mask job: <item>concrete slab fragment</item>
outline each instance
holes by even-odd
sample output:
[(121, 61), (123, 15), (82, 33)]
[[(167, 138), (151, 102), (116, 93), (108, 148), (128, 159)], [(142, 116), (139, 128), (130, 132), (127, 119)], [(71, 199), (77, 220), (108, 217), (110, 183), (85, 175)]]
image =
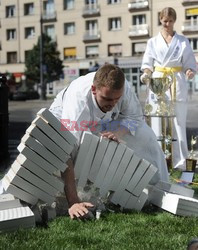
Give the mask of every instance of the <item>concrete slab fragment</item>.
[(106, 138), (100, 137), (100, 139), (96, 153), (92, 164), (88, 178), (91, 182), (94, 182), (96, 179), (96, 177), (98, 173), (102, 162), (107, 148), (110, 141)]
[(36, 119), (32, 121), (32, 124), (34, 124), (50, 138), (60, 147), (64, 150), (64, 152), (68, 154), (68, 155), (71, 154), (72, 150), (73, 150), (73, 146), (72, 146), (52, 127), (41, 117), (36, 117)]
[(25, 207), (12, 208), (10, 209), (4, 210), (0, 210), (0, 230), (3, 231), (15, 230), (21, 228), (35, 227), (35, 220), (34, 215), (30, 208), (27, 206)]
[(26, 134), (22, 137), (21, 141), (25, 144), (25, 145), (29, 147), (38, 154), (45, 159), (46, 159), (58, 169), (62, 171), (65, 171), (66, 167), (66, 163), (64, 162), (63, 162), (53, 154), (40, 143), (32, 137), (30, 135)]
[(78, 182), (78, 186), (83, 187), (86, 185), (89, 173), (92, 163), (93, 160), (95, 155), (99, 140), (99, 137), (94, 135), (92, 135), (92, 139), (90, 145), (89, 150), (87, 150), (87, 153), (84, 158), (85, 158), (84, 162), (81, 167), (82, 167), (82, 169), (80, 177)]
[(21, 154), (22, 154), (27, 158), (39, 166), (44, 170), (50, 174), (53, 174), (56, 170), (57, 172), (57, 168), (48, 161), (35, 152), (30, 148), (26, 146), (22, 141), (18, 146), (17, 148)]
[(66, 130), (66, 128), (63, 130), (61, 126), (61, 123), (48, 109), (44, 108), (37, 113), (37, 115), (45, 119), (50, 125), (51, 126), (66, 140), (69, 144), (73, 146), (77, 143), (77, 139), (75, 137), (70, 131)]
[(32, 124), (31, 127), (30, 125), (26, 131), (30, 136), (35, 138), (38, 141), (53, 154), (57, 157), (63, 162), (64, 162), (65, 164), (69, 157), (58, 145), (47, 136), (38, 128), (37, 129), (36, 125)]

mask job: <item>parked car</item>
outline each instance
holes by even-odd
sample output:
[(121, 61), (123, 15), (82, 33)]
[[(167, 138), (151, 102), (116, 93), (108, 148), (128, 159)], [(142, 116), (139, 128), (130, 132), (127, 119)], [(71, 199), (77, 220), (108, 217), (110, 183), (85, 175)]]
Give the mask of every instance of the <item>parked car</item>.
[(39, 97), (40, 97), (38, 92), (33, 90), (28, 90), (30, 91), (18, 91), (14, 92), (12, 96), (12, 100), (18, 101), (22, 101), (35, 99), (39, 99)]

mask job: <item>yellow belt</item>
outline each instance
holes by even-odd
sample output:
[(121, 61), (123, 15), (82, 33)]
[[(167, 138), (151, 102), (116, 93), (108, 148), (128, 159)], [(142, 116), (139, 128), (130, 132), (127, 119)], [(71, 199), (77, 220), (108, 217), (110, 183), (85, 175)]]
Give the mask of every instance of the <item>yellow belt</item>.
[(163, 73), (163, 77), (167, 77), (168, 75), (172, 76), (173, 80), (173, 84), (171, 88), (172, 91), (171, 96), (174, 101), (176, 101), (176, 79), (174, 73), (182, 71), (182, 67), (162, 67), (156, 66), (155, 69), (155, 71), (161, 72)]

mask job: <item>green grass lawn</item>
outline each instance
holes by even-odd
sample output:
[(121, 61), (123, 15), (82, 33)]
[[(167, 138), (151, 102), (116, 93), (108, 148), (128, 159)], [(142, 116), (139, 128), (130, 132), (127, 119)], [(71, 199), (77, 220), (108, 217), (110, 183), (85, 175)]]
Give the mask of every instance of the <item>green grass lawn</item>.
[[(184, 217), (176, 216), (166, 212), (164, 212), (153, 206), (149, 206), (140, 212), (133, 211), (129, 213), (104, 213), (100, 220), (83, 222), (69, 219), (68, 217), (59, 217), (48, 223), (48, 228), (40, 227), (36, 227), (32, 229), (23, 229), (13, 232), (0, 234), (0, 249), (54, 249), (67, 249), (71, 250), (80, 249), (87, 249), (106, 250), (113, 249), (152, 250), (179, 250), (185, 249), (189, 240), (198, 236), (198, 218), (190, 217)], [(179, 177), (181, 173), (175, 172), (171, 173), (172, 182)], [(197, 174), (194, 179), (195, 183), (198, 179)], [(196, 185), (192, 187), (195, 188), (197, 193)]]

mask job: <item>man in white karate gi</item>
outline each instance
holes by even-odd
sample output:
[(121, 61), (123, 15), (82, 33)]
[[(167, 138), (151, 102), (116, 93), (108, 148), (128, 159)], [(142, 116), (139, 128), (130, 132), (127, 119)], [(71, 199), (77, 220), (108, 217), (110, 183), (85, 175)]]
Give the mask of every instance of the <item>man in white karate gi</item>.
[[(146, 83), (153, 73), (153, 77), (166, 77), (170, 76), (173, 77), (173, 83), (170, 89), (166, 93), (166, 98), (175, 104), (175, 116), (173, 123), (173, 137), (177, 140), (173, 142), (173, 167), (183, 170), (186, 170), (186, 158), (188, 157), (188, 153), (186, 133), (187, 101), (188, 88), (187, 79), (192, 79), (196, 71), (196, 63), (194, 54), (187, 38), (174, 32), (174, 24), (176, 20), (176, 13), (174, 9), (166, 6), (160, 13), (160, 21), (162, 25), (162, 28), (158, 35), (148, 40), (146, 50), (143, 59), (141, 68), (144, 73), (141, 77), (142, 82)], [(152, 122), (154, 131), (157, 136), (161, 136), (160, 123), (158, 118), (153, 118)], [(154, 93), (150, 91), (148, 100), (155, 110), (156, 108), (156, 97)]]
[[(144, 121), (140, 104), (130, 85), (125, 79), (122, 70), (117, 66), (109, 64), (105, 64), (96, 71), (80, 77), (72, 82), (67, 89), (62, 90), (57, 96), (49, 110), (72, 132), (79, 142), (82, 134), (83, 130), (89, 130), (94, 133), (118, 142), (118, 144), (121, 140), (126, 141), (127, 144), (139, 157), (147, 160), (159, 169), (151, 183), (155, 183), (159, 180), (168, 181), (168, 173), (164, 155), (151, 128), (147, 126)], [(88, 213), (88, 209), (93, 204), (86, 202), (81, 202), (78, 197), (75, 185), (75, 180), (73, 164), (73, 159), (70, 159), (67, 164), (68, 166), (63, 175), (65, 183), (65, 191), (69, 206), (69, 214), (71, 218), (79, 217)], [(115, 120), (117, 125), (117, 129), (115, 129)], [(112, 122), (114, 122), (113, 128), (111, 129)]]

